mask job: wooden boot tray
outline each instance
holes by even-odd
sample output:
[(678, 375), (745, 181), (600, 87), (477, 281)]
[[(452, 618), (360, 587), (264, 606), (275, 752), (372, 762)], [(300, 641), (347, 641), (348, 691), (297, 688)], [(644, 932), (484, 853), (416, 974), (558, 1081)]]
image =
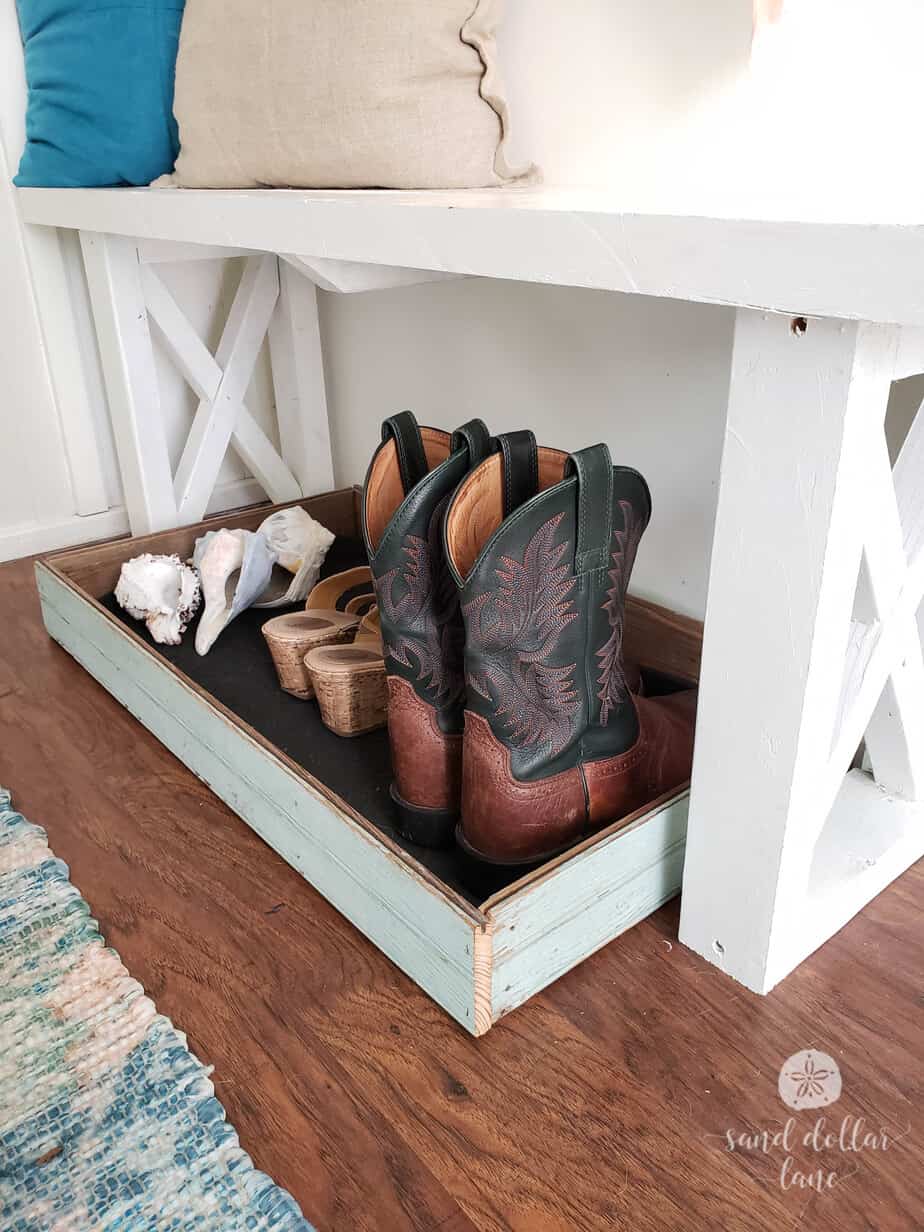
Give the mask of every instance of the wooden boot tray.
[[(470, 860), (459, 850), (436, 852), (410, 845), (395, 831), (388, 792), (390, 777), (387, 735), (382, 729), (345, 741), (322, 726), (316, 704), (283, 693), (260, 628), (281, 609), (249, 609), (229, 626), (206, 657), (195, 654), (192, 628), (177, 647), (155, 645), (144, 626), (120, 610), (112, 596), (122, 562), (142, 552), (189, 554), (198, 535), (219, 525), (255, 529), (271, 510), (265, 506), (190, 527), (48, 555), (35, 564), (44, 620), (49, 633), (246, 822), (431, 996), (473, 1034), (481, 1034), (501, 1017), (676, 894), (681, 883), (688, 791), (679, 789), (532, 870), (498, 869)], [(666, 681), (691, 682), (698, 676), (702, 626), (649, 603), (629, 598), (626, 649), (644, 665), (647, 686), (663, 690)], [(356, 490), (347, 489), (298, 502), (338, 536), (325, 563), (325, 575), (363, 562)]]

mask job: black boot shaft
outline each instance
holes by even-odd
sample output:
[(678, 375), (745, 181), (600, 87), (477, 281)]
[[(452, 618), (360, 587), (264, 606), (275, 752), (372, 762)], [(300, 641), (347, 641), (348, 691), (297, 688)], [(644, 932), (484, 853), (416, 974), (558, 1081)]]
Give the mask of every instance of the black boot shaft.
[(509, 749), (513, 776), (524, 781), (547, 777), (582, 762), (616, 755), (630, 749), (638, 737), (638, 718), (624, 672), (623, 641), (626, 592), (640, 538), (650, 517), (650, 496), (644, 479), (633, 469), (612, 466), (605, 445), (570, 456), (565, 480), (534, 495), (503, 519), (460, 587), (466, 633), (465, 668), (468, 708), (487, 719), (496, 738)]
[(481, 420), (472, 421), (452, 434), (447, 458), (429, 470), (416, 420), (407, 411), (383, 423), (383, 440), (369, 467), (370, 476), (381, 450), (394, 440), (404, 497), (375, 546), (370, 541), (366, 502), (369, 498), (369, 475), (364, 486), (362, 526), (379, 610), (387, 671), (409, 681), (418, 695), (435, 709), (440, 729), (449, 734), (462, 730), (465, 697), (463, 665), (464, 632), (457, 588), (445, 562), (442, 534), (444, 516), (451, 496), (463, 478), (488, 452), (491, 438)]

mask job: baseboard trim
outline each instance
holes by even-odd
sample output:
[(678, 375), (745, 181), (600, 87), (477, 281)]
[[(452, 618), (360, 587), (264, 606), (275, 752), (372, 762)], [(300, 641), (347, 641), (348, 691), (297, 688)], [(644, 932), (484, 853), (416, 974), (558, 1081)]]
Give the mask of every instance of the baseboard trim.
[[(76, 515), (48, 523), (23, 523), (9, 527), (0, 527), (0, 561), (7, 561), (112, 538), (129, 533), (128, 517), (124, 507), (119, 506), (100, 513), (83, 516)], [(259, 484), (252, 479), (239, 479), (220, 485), (215, 491), (207, 509), (209, 515), (232, 509), (236, 509), (267, 501), (266, 496)]]
[(0, 529), (0, 561), (7, 561), (68, 547), (72, 547), (128, 533), (128, 519), (125, 509), (120, 507), (96, 514), (72, 517), (51, 523), (28, 523)]

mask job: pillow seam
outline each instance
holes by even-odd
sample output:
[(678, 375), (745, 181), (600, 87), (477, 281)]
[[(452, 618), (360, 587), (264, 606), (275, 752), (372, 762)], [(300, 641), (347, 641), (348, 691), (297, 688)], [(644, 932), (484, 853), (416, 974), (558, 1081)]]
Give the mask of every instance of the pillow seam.
[(482, 72), (478, 88), (479, 96), (496, 114), (500, 128), (500, 135), (494, 152), (493, 171), (500, 183), (508, 183), (512, 181), (537, 182), (542, 179), (539, 167), (530, 163), (515, 168), (508, 160), (505, 147), (510, 135), (510, 118), (508, 104), (502, 88), (497, 62), (495, 32), (501, 17), (503, 0), (476, 0), (474, 8), (460, 28), (460, 40), (475, 50), (482, 63)]

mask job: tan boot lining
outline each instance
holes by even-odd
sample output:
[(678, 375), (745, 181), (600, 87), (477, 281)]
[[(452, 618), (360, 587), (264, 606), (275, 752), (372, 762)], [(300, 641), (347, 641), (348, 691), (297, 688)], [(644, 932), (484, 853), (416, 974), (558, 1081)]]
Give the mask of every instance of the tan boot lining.
[[(388, 524), (405, 498), (394, 440), (389, 440), (377, 454), (368, 479), (365, 504), (368, 538), (373, 550), (377, 548)], [(450, 451), (450, 436), (446, 432), (423, 426), (420, 430), (425, 453), (430, 471), (447, 459)]]
[[(467, 576), (485, 544), (503, 521), (503, 484), (502, 459), (500, 454), (494, 454), (481, 463), (463, 482), (453, 502), (447, 527), (447, 543), (450, 556), (457, 571), (463, 579)], [(539, 490), (544, 490), (560, 482), (563, 478), (568, 455), (561, 451), (540, 446), (538, 450)]]

